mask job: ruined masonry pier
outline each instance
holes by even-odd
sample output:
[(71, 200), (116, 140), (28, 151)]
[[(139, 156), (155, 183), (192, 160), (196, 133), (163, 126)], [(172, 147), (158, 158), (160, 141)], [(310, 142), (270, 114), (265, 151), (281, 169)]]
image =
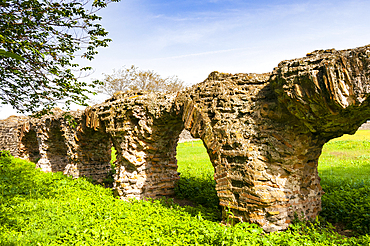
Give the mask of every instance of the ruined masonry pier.
[[(88, 108), (84, 111), (70, 112), (78, 126), (73, 126), (64, 119), (62, 111), (54, 110), (54, 114), (37, 119), (26, 117), (13, 117), (0, 121), (0, 148), (11, 152), (15, 156), (37, 162), (36, 166), (47, 172), (61, 171), (74, 177), (89, 176), (97, 180), (105, 178), (110, 169), (110, 151), (112, 144), (117, 151), (117, 163), (114, 187), (114, 192), (123, 199), (153, 197), (173, 195), (175, 182), (179, 179), (177, 171), (176, 148), (179, 134), (186, 128), (194, 137), (202, 139), (215, 170), (216, 189), (222, 208), (231, 210), (235, 221), (258, 223), (266, 232), (286, 229), (296, 213), (310, 219), (315, 218), (321, 208), (322, 191), (317, 170), (318, 160), (325, 143), (346, 133), (353, 134), (370, 116), (369, 100), (370, 86), (370, 45), (354, 49), (338, 51), (334, 50), (320, 50), (309, 53), (306, 57), (282, 62), (269, 74), (228, 74), (213, 72), (205, 81), (176, 94), (151, 93), (141, 92), (117, 93), (105, 102)], [(223, 217), (231, 216), (224, 212)]]

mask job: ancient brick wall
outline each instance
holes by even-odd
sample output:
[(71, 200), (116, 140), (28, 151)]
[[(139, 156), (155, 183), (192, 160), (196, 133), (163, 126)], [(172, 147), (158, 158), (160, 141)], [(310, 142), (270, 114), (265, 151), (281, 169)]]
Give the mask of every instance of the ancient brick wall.
[(45, 116), (41, 119), (13, 118), (0, 122), (0, 147), (11, 151), (13, 155), (37, 161), (37, 166), (46, 171), (61, 171), (74, 177), (85, 176), (101, 179), (109, 172), (110, 148), (113, 144), (117, 152), (116, 172), (113, 190), (123, 199), (153, 197), (173, 195), (174, 186), (179, 177), (177, 172), (176, 149), (179, 135), (183, 129), (189, 130), (193, 137), (202, 139), (215, 169), (216, 190), (224, 211), (224, 218), (231, 215), (225, 210), (232, 210), (232, 219), (242, 222), (246, 221), (259, 224), (266, 232), (286, 229), (296, 214), (309, 219), (315, 218), (320, 210), (322, 190), (317, 170), (318, 161), (323, 145), (331, 139), (347, 133), (354, 133), (363, 122), (370, 118), (369, 96), (370, 90), (370, 45), (356, 49), (339, 51), (331, 50), (313, 52), (302, 58), (282, 62), (269, 74), (227, 74), (214, 72), (203, 82), (176, 94), (136, 92), (119, 92), (105, 102), (88, 108), (84, 111), (70, 112), (78, 125), (71, 125), (58, 109), (52, 116)]
[(64, 112), (58, 109), (54, 109), (52, 115), (48, 115), (39, 119), (27, 117), (11, 117), (5, 120), (0, 121), (0, 130), (1, 132), (0, 145), (1, 150), (9, 150), (12, 155), (35, 162), (37, 167), (46, 172), (55, 172), (59, 171), (71, 176), (76, 177), (86, 176), (101, 181), (106, 177), (110, 169), (111, 149), (111, 139), (102, 128), (98, 129), (87, 127), (85, 111), (69, 112), (75, 123), (71, 124), (64, 116)]
[(27, 120), (27, 117), (23, 117), (11, 116), (10, 117), (4, 120), (0, 120), (0, 135), (1, 137), (0, 142), (0, 146), (1, 150), (5, 150), (10, 151), (11, 154), (16, 157), (19, 157), (19, 145), (21, 144), (19, 140), (19, 136), (21, 132), (20, 126), (24, 120)]
[[(267, 231), (286, 229), (296, 212), (310, 218), (314, 218), (320, 209), (320, 198), (322, 193), (317, 172), (317, 161), (324, 141), (311, 134), (307, 127), (288, 112), (279, 102), (269, 82), (270, 74), (239, 74), (233, 75), (214, 73), (205, 82), (193, 88), (193, 93), (186, 93), (187, 100), (184, 104), (185, 126), (193, 134), (200, 137), (204, 142), (215, 170), (216, 188), (222, 206), (226, 209), (231, 209), (236, 221), (248, 221), (260, 224)], [(195, 97), (187, 95), (200, 95)]]
[(100, 119), (101, 123), (105, 130), (111, 137), (114, 146), (117, 151), (117, 165), (114, 190), (118, 195), (124, 198), (136, 198), (153, 197), (169, 195), (173, 195), (175, 182), (179, 179), (177, 172), (176, 147), (179, 135), (183, 128), (183, 123), (181, 120), (181, 112), (174, 107), (175, 95), (155, 94), (139, 92), (130, 94), (118, 93), (112, 98), (108, 100), (104, 103), (90, 108), (88, 113)]

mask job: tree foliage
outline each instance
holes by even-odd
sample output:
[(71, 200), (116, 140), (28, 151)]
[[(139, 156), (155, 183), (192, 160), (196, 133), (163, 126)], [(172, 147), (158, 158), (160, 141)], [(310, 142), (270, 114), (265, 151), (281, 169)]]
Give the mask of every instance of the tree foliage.
[(155, 72), (150, 70), (146, 71), (140, 70), (133, 65), (129, 68), (124, 67), (118, 70), (114, 69), (112, 74), (104, 74), (103, 85), (99, 86), (98, 92), (113, 96), (114, 93), (118, 91), (137, 90), (153, 91), (168, 92), (175, 92), (181, 90), (185, 88), (184, 81), (180, 80), (177, 76), (173, 76), (165, 78), (163, 78)]
[(102, 18), (96, 15), (96, 11), (107, 6), (108, 2), (118, 2), (119, 0), (14, 0), (0, 0), (0, 100), (2, 104), (9, 104), (20, 113), (34, 113), (42, 108), (42, 113), (47, 112), (63, 99), (67, 110), (72, 102), (86, 106), (87, 95), (99, 82), (95, 81), (89, 85), (78, 80), (79, 73), (89, 71), (91, 67), (80, 67), (74, 60), (78, 55), (91, 61), (97, 53), (96, 48), (101, 47), (106, 47), (111, 40), (106, 37), (108, 33), (98, 22)]

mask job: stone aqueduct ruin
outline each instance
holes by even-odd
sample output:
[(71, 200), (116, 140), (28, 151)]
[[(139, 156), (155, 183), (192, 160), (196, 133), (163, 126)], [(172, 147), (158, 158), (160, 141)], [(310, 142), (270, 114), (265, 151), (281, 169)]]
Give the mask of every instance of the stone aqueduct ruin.
[(369, 96), (370, 90), (370, 45), (350, 50), (322, 50), (309, 53), (306, 57), (282, 62), (269, 74), (227, 74), (214, 72), (203, 82), (176, 94), (147, 93), (143, 92), (118, 93), (106, 102), (88, 108), (84, 111), (70, 112), (78, 126), (69, 124), (59, 111), (39, 119), (24, 117), (11, 117), (0, 122), (1, 148), (9, 150), (15, 156), (37, 161), (37, 166), (46, 171), (61, 171), (74, 177), (89, 176), (95, 179), (104, 179), (110, 168), (110, 150), (112, 143), (118, 153), (117, 170), (113, 189), (122, 199), (173, 195), (174, 186), (179, 177), (177, 172), (176, 149), (179, 135), (183, 129), (189, 130), (193, 136), (202, 139), (215, 170), (216, 190), (223, 209), (231, 209), (235, 220), (257, 223), (266, 231), (286, 229), (296, 213), (312, 220), (321, 209), (322, 190), (317, 170), (318, 161), (323, 145), (328, 141), (345, 133), (354, 133), (363, 122), (370, 118)]

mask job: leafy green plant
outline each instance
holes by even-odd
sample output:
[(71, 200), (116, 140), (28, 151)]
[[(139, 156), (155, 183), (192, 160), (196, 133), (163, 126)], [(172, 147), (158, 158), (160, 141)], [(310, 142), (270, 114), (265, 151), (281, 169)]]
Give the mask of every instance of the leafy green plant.
[(370, 131), (366, 130), (357, 131), (355, 135), (345, 135), (340, 138), (332, 140), (325, 145), (319, 161), (319, 174), (322, 179), (320, 184), (325, 192), (322, 198), (322, 210), (320, 215), (326, 220), (336, 224), (342, 224), (345, 228), (361, 234), (369, 233), (370, 225), (370, 189), (370, 180), (369, 176), (370, 172), (370, 164), (367, 157), (370, 157)]

